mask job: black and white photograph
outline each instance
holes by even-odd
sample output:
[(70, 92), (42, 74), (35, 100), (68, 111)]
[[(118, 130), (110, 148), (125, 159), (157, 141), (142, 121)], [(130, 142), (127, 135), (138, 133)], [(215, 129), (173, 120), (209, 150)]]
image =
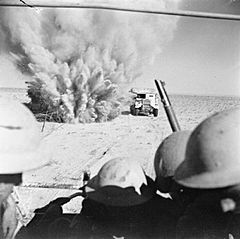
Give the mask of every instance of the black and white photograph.
[(240, 0), (4, 0), (0, 0), (0, 239), (236, 239), (240, 238)]

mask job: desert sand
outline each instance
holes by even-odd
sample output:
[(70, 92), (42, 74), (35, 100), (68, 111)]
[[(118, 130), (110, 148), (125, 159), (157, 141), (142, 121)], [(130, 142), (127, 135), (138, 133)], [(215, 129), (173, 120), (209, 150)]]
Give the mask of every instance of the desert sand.
[[(24, 174), (23, 183), (21, 187), (16, 188), (21, 205), (26, 214), (27, 218), (31, 217), (33, 211), (37, 208), (44, 206), (54, 199), (61, 196), (68, 196), (76, 192), (76, 189), (82, 186), (82, 182), (83, 170), (89, 169), (93, 177), (96, 174), (103, 164), (109, 160), (116, 157), (125, 157), (130, 160), (134, 159), (139, 161), (148, 175), (154, 178), (153, 161), (155, 152), (162, 139), (166, 136), (171, 133), (171, 129), (163, 115), (158, 118), (140, 116), (136, 117), (131, 115), (126, 113), (110, 122), (72, 125), (68, 124), (46, 123), (42, 135), (44, 144), (51, 155), (51, 160), (49, 164), (42, 168)], [(81, 211), (81, 202), (82, 198), (80, 196), (64, 206), (64, 211), (75, 213)], [(39, 123), (39, 130), (42, 129), (43, 123)]]
[[(129, 114), (129, 106), (125, 106), (120, 116), (109, 122), (85, 124), (64, 124), (47, 122), (43, 128), (43, 122), (38, 123), (43, 142), (50, 157), (50, 163), (42, 168), (30, 172), (24, 173), (23, 182), (21, 186), (15, 188), (15, 197), (19, 202), (19, 207), (21, 211), (21, 220), (24, 225), (33, 217), (33, 213), (36, 208), (43, 207), (51, 201), (59, 197), (68, 196), (76, 192), (79, 187), (82, 186), (83, 170), (91, 170), (91, 176), (95, 175), (104, 163), (110, 159), (117, 157), (125, 157), (129, 160), (138, 160), (147, 174), (154, 179), (155, 176), (153, 166), (154, 155), (161, 141), (172, 132), (161, 104), (158, 117), (148, 116), (133, 116)], [(240, 106), (240, 98), (226, 97), (172, 96), (170, 98), (176, 114), (182, 129), (187, 129), (191, 130), (204, 119), (215, 112), (234, 107)], [(69, 213), (75, 213), (80, 212), (82, 197), (76, 197), (63, 206), (64, 212)], [(14, 98), (21, 101), (23, 100), (15, 96)], [(12, 93), (7, 97), (12, 97)]]

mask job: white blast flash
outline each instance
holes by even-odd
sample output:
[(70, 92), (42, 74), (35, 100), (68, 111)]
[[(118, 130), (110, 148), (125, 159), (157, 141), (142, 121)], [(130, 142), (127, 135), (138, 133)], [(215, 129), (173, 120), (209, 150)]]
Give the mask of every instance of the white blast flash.
[(28, 93), (31, 99), (31, 106), (34, 111), (41, 112), (57, 113), (63, 122), (100, 122), (113, 119), (120, 114), (121, 104), (126, 86), (136, 78), (161, 50), (164, 43), (170, 40), (178, 19), (142, 14), (129, 14), (109, 11), (72, 9), (42, 10), (38, 13), (31, 9), (1, 9), (0, 16), (1, 30), (4, 34), (5, 42), (4, 47), (10, 51), (16, 64), (23, 73), (33, 76), (33, 81), (28, 82)]

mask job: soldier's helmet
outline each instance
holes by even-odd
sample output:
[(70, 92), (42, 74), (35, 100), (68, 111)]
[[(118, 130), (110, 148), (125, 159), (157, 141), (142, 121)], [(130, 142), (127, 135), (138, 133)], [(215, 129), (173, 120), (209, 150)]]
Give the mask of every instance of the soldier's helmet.
[(180, 184), (192, 188), (204, 188), (208, 189), (215, 188), (220, 188), (234, 185), (240, 183), (240, 108), (233, 108), (235, 109), (226, 110), (214, 114), (203, 121), (195, 128), (189, 139), (186, 150), (185, 159), (176, 171), (175, 176), (175, 180)]
[(18, 102), (0, 97), (0, 174), (14, 174), (21, 173), (25, 171), (37, 168), (46, 164), (49, 160), (49, 155), (46, 150), (41, 143), (40, 131), (35, 118), (29, 109), (22, 104)]
[(141, 204), (146, 202), (152, 198), (156, 190), (155, 189), (153, 180), (146, 176), (142, 168), (139, 163), (132, 159), (122, 158), (114, 158), (105, 163), (99, 171), (97, 175), (90, 180), (85, 189), (88, 197), (93, 200), (101, 203), (106, 205), (115, 206), (131, 206)]
[(172, 178), (174, 175), (175, 171), (180, 164), (184, 159), (187, 142), (190, 136), (191, 132), (190, 130), (183, 130), (181, 131), (175, 132), (170, 135), (163, 140), (157, 150), (155, 154), (154, 162), (154, 166), (156, 177), (155, 181), (158, 189), (162, 192), (167, 193), (171, 191)]

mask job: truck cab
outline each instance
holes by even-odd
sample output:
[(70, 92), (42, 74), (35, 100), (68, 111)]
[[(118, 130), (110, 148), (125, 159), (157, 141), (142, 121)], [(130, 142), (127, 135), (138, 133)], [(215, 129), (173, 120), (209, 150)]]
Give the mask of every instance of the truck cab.
[(154, 115), (154, 117), (157, 117), (158, 116), (159, 104), (159, 99), (158, 95), (154, 89), (139, 89), (133, 88), (129, 91), (134, 94), (132, 104), (131, 102), (130, 109), (130, 113), (133, 115)]

